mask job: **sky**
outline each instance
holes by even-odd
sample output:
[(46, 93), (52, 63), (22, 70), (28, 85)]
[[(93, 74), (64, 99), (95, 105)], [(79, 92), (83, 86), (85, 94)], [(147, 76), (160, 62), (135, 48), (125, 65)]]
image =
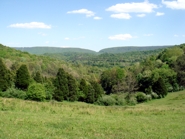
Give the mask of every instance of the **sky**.
[(0, 0), (0, 43), (7, 46), (14, 47), (52, 46), (53, 47), (68, 47), (83, 48), (98, 51), (105, 48), (120, 46), (145, 46), (168, 45), (173, 45), (185, 43), (185, 0)]

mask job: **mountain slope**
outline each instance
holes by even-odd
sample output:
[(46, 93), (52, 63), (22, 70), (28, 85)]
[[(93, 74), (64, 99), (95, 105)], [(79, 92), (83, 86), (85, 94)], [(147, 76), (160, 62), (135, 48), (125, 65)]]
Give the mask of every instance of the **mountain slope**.
[(132, 46), (128, 47), (130, 46), (124, 47), (115, 47), (103, 49), (98, 52), (100, 53), (123, 53), (128, 52), (143, 51), (148, 51), (152, 50), (163, 49), (168, 47), (172, 47), (170, 45), (168, 46), (150, 46), (142, 47)]
[(96, 53), (96, 52), (91, 50), (79, 48), (69, 48), (53, 47), (15, 47), (15, 49), (20, 50), (26, 52), (28, 52), (32, 54), (36, 54), (38, 55), (46, 53), (58, 53), (73, 52), (88, 53)]

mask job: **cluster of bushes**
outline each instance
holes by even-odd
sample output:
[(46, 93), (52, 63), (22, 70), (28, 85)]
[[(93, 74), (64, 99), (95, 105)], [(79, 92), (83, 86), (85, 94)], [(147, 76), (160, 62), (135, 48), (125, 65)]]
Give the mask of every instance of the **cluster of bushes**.
[(153, 92), (150, 94), (148, 94), (148, 95), (142, 92), (138, 92), (134, 93), (129, 94), (131, 93), (120, 94), (118, 95), (119, 94), (104, 95), (98, 99), (95, 103), (95, 104), (105, 106), (113, 106), (118, 105), (116, 106), (132, 105), (136, 105), (136, 104), (145, 102), (149, 101), (153, 99), (157, 99), (161, 97), (157, 95), (157, 94)]

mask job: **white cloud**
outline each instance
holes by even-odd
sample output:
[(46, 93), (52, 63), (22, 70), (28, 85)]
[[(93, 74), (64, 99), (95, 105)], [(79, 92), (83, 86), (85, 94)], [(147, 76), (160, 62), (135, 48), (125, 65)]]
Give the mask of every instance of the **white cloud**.
[(148, 36), (149, 37), (154, 35), (152, 34), (144, 34), (144, 36)]
[(17, 28), (27, 28), (32, 29), (36, 28), (47, 29), (51, 29), (51, 25), (46, 25), (45, 23), (39, 22), (32, 22), (28, 23), (18, 23), (9, 25), (8, 27)]
[(157, 16), (163, 16), (165, 14), (161, 12), (157, 12), (156, 15)]
[(132, 39), (134, 37), (132, 35), (128, 34), (117, 34), (119, 35), (110, 36), (109, 39), (112, 40), (125, 40)]
[(130, 19), (131, 18), (130, 14), (126, 13), (120, 13), (118, 14), (112, 14), (111, 16), (112, 18), (125, 19)]
[(123, 3), (114, 5), (106, 9), (106, 11), (109, 11), (117, 13), (150, 13), (154, 11), (153, 9), (155, 9), (159, 7), (155, 4), (150, 3), (147, 1), (143, 1), (145, 2), (135, 3), (136, 2), (130, 3)]
[(179, 35), (175, 34), (174, 37), (179, 37)]
[(96, 20), (101, 20), (102, 18), (97, 16), (93, 18)]
[(166, 7), (173, 9), (185, 9), (185, 0), (178, 0), (168, 1), (162, 0), (162, 2), (165, 6), (166, 4)]
[(47, 34), (41, 32), (37, 33), (42, 36), (47, 36)]
[(185, 37), (185, 35), (182, 35), (182, 37)]
[(46, 40), (45, 44), (49, 44), (51, 42), (47, 41)]
[(67, 37), (63, 39), (68, 40), (71, 39)]
[(138, 17), (145, 17), (147, 15), (145, 14), (137, 14)]
[(91, 17), (95, 15), (95, 13), (86, 9), (80, 9), (78, 10), (69, 11), (66, 13), (71, 14), (85, 14), (87, 18), (88, 17)]

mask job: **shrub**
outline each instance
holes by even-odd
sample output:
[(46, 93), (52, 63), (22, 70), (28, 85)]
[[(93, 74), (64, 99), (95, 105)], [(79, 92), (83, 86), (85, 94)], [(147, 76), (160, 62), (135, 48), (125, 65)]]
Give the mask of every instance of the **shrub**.
[(13, 87), (12, 87), (8, 89), (4, 92), (2, 92), (1, 91), (0, 96), (10, 98), (14, 98), (25, 99), (26, 97), (26, 92), (15, 88)]
[(27, 95), (27, 99), (38, 101), (44, 101), (46, 97), (46, 94), (45, 89), (43, 85), (39, 83), (33, 83), (35, 84), (31, 84), (28, 88)]
[(113, 96), (116, 101), (115, 105), (117, 105), (122, 106), (126, 104), (126, 101), (123, 95), (112, 95), (112, 98)]
[(125, 98), (125, 100), (126, 100), (128, 105), (136, 105), (138, 103), (136, 98), (135, 95), (128, 93)]
[(109, 95), (105, 95), (103, 96), (97, 100), (96, 104), (106, 106), (111, 106), (116, 104), (116, 100), (111, 96)]
[(155, 93), (153, 91), (151, 94), (152, 99), (156, 99), (160, 97)]
[(147, 97), (146, 94), (143, 93), (143, 92), (139, 92), (135, 94), (137, 101), (138, 102), (140, 103), (143, 102), (147, 101)]

